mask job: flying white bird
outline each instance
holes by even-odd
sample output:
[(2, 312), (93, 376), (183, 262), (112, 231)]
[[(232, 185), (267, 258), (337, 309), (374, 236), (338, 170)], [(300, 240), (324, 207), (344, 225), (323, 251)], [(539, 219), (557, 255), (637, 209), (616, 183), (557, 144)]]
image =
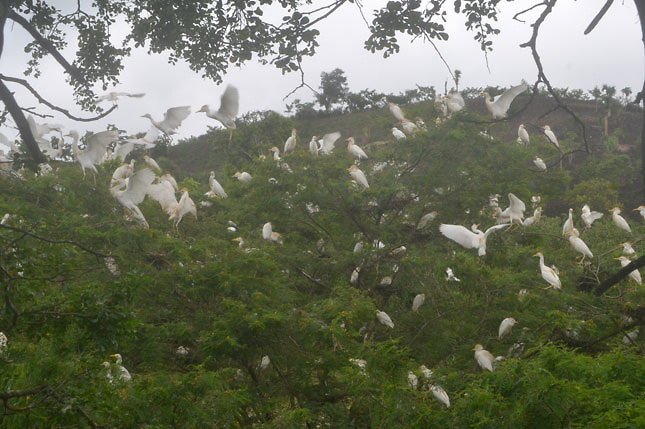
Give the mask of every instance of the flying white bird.
[(632, 246), (630, 242), (625, 242), (618, 245), (623, 246), (623, 253), (628, 254), (626, 255), (631, 255), (635, 254), (635, 251)]
[(159, 203), (162, 209), (167, 215), (172, 216), (178, 205), (178, 202), (175, 196), (175, 189), (173, 186), (172, 182), (163, 178), (159, 178), (159, 182), (157, 183), (150, 184), (147, 189), (147, 195)]
[(401, 121), (405, 119), (405, 116), (403, 112), (400, 107), (396, 104), (392, 102), (388, 102), (387, 105), (389, 109), (392, 114), (397, 120), (397, 121)]
[(345, 140), (349, 143), (348, 144), (347, 148), (349, 153), (350, 152), (356, 159), (360, 161), (362, 159), (368, 159), (368, 155), (364, 152), (362, 148), (355, 144), (355, 141), (353, 137), (349, 137), (349, 138)]
[(589, 206), (585, 204), (582, 209), (582, 212), (581, 217), (586, 225), (586, 229), (590, 228), (594, 221), (595, 221), (603, 217), (603, 213), (602, 213), (595, 211), (591, 211)]
[(332, 153), (335, 147), (336, 141), (340, 138), (341, 134), (340, 132), (334, 132), (323, 135), (322, 139), (318, 140), (318, 152), (321, 154), (328, 155)]
[(513, 221), (514, 222), (521, 224), (524, 216), (524, 212), (526, 208), (524, 203), (512, 193), (509, 193), (508, 196), (510, 206), (501, 213), (502, 217), (507, 217), (512, 225)]
[(555, 146), (559, 151), (560, 149), (559, 143), (557, 138), (551, 129), (549, 125), (546, 125), (542, 127), (544, 135), (547, 137), (548, 142)]
[(583, 240), (579, 238), (579, 231), (575, 228), (573, 228), (565, 234), (569, 234), (569, 241), (571, 245), (575, 250), (583, 255), (583, 256), (580, 262), (581, 263), (584, 261), (585, 257), (594, 258), (592, 253), (586, 244)]
[(194, 202), (190, 197), (187, 188), (180, 189), (181, 197), (177, 205), (171, 214), (169, 220), (176, 219), (175, 226), (176, 228), (186, 214), (192, 214), (195, 219), (197, 219), (197, 215), (196, 206)]
[(207, 116), (218, 121), (229, 130), (229, 143), (232, 136), (232, 130), (236, 129), (235, 118), (237, 116), (239, 109), (239, 93), (236, 87), (229, 84), (221, 97), (219, 110), (215, 111), (210, 109), (209, 105), (202, 106), (197, 112), (205, 112)]
[(541, 158), (536, 156), (533, 161), (533, 164), (541, 171), (547, 171), (547, 167), (545, 163)]
[(631, 229), (629, 225), (625, 219), (621, 216), (620, 217), (621, 210), (617, 207), (612, 208), (614, 209), (609, 210), (612, 214), (612, 219), (615, 224), (618, 228), (623, 230), (631, 234)]
[(549, 267), (544, 264), (544, 257), (541, 252), (537, 252), (537, 253), (533, 255), (539, 257), (539, 263), (542, 277), (549, 285), (555, 289), (561, 289), (561, 283), (559, 277), (557, 273), (553, 268)]
[(360, 185), (365, 188), (369, 188), (369, 185), (365, 175), (356, 165), (352, 165), (351, 167), (346, 170), (348, 170), (351, 177)]
[(393, 329), (394, 328), (394, 324), (388, 314), (382, 311), (376, 310), (376, 316), (378, 320), (381, 324), (385, 325)]
[(461, 280), (455, 276), (453, 270), (449, 267), (448, 266), (445, 272), (446, 272), (446, 281), (453, 281), (460, 282)]
[(510, 334), (512, 329), (514, 325), (518, 323), (514, 318), (510, 317), (503, 319), (501, 323), (500, 324), (498, 331), (498, 338), (500, 339), (509, 334)]
[(292, 128), (291, 134), (285, 142), (284, 147), (284, 152), (285, 154), (291, 151), (295, 150), (297, 142), (296, 135), (296, 129)]
[(139, 93), (117, 92), (113, 91), (97, 98), (94, 102), (94, 104), (98, 104), (103, 101), (109, 101), (115, 104), (119, 97), (141, 98), (145, 96), (145, 93)]
[[(642, 283), (642, 279), (640, 273), (637, 268), (629, 273), (629, 277), (633, 280), (639, 285), (643, 284)], [(622, 256), (613, 259), (619, 260), (623, 268), (625, 267), (632, 262), (631, 260), (624, 256)]]
[(481, 344), (477, 344), (473, 349), (475, 352), (474, 356), (479, 366), (483, 369), (493, 372), (494, 370), (493, 366), (495, 359), (491, 353), (484, 349)]
[(486, 92), (481, 93), (485, 98), (485, 103), (487, 108), (496, 120), (497, 119), (505, 118), (512, 102), (518, 95), (526, 91), (530, 87), (525, 83), (520, 84), (520, 85), (510, 88), (500, 95), (496, 96), (494, 99)]
[(419, 307), (425, 302), (425, 294), (422, 293), (415, 296), (413, 300), (412, 307), (412, 311), (414, 312), (418, 312)]
[(237, 179), (239, 181), (246, 184), (250, 183), (252, 179), (252, 177), (249, 173), (245, 172), (239, 173), (241, 172), (236, 172), (232, 177)]
[(429, 387), (432, 392), (434, 397), (448, 408), (450, 407), (450, 400), (448, 395), (445, 390), (441, 387), (436, 385), (430, 385)]
[(96, 173), (98, 173), (94, 165), (98, 165), (104, 160), (108, 145), (112, 142), (118, 139), (118, 132), (113, 130), (109, 131), (104, 131), (91, 135), (87, 140), (85, 149), (81, 151), (78, 147), (79, 135), (77, 131), (73, 130), (66, 135), (73, 137), (72, 147), (72, 151), (80, 164), (85, 178), (85, 170), (88, 169)]
[(182, 121), (190, 115), (190, 106), (179, 106), (177, 107), (170, 108), (165, 112), (163, 121), (159, 122), (153, 119), (150, 114), (147, 113), (141, 116), (149, 119), (153, 125), (166, 134), (171, 135), (176, 133), (176, 129), (181, 125)]
[(436, 218), (438, 214), (436, 211), (432, 211), (422, 216), (419, 221), (416, 227), (417, 230), (421, 230), (423, 229), (431, 222)]
[(116, 359), (117, 376), (117, 380), (125, 382), (131, 381), (132, 377), (128, 370), (122, 365), (122, 356), (119, 354), (114, 354), (109, 356), (112, 357)]
[(416, 375), (411, 371), (410, 371), (407, 376), (408, 382), (409, 387), (413, 390), (416, 390), (418, 386), (418, 379)]
[(530, 138), (524, 124), (520, 124), (518, 130), (518, 142), (520, 142), (526, 146), (528, 146), (530, 142)]
[(392, 135), (394, 136), (396, 140), (401, 140), (406, 138), (406, 136), (402, 131), (395, 127), (393, 127), (391, 131), (392, 131)]
[(645, 205), (642, 205), (634, 209), (634, 211), (639, 211), (640, 215), (644, 218), (645, 218)]
[[(30, 114), (27, 118), (28, 124), (33, 136), (44, 155), (48, 156), (51, 158), (56, 158), (62, 154), (62, 135), (61, 135), (61, 139), (58, 144), (58, 149), (54, 149), (50, 140), (45, 139), (43, 136), (57, 130), (58, 134), (62, 134), (62, 124), (38, 124)], [(13, 149), (14, 145), (8, 144)]]
[(116, 146), (111, 158), (116, 159), (120, 158), (123, 162), (133, 150), (139, 146), (145, 149), (150, 149), (156, 146), (155, 142), (159, 138), (160, 132), (158, 128), (152, 125), (144, 136), (140, 138), (136, 138), (132, 137), (127, 139), (123, 142), (119, 142)]
[(563, 223), (562, 231), (562, 235), (566, 234), (574, 228), (573, 221), (573, 210), (571, 207), (568, 212), (568, 217), (564, 224)]
[(116, 169), (113, 174), (111, 180), (111, 185), (113, 185), (120, 181), (123, 181), (134, 173), (134, 164), (135, 160), (132, 160), (130, 164), (125, 163)]
[(487, 229), (485, 233), (479, 230), (477, 224), (473, 224), (470, 231), (466, 228), (460, 225), (441, 224), (439, 229), (444, 236), (457, 243), (467, 249), (475, 248), (478, 249), (478, 255), (483, 257), (486, 253), (486, 242), (489, 234), (490, 234), (494, 231), (510, 226), (508, 224), (495, 225)]
[(146, 154), (143, 157), (145, 162), (149, 168), (156, 172), (161, 172), (161, 168), (160, 167), (155, 160)]
[(227, 194), (219, 182), (215, 178), (215, 172), (211, 170), (209, 178), (209, 184), (210, 190), (204, 194), (209, 197), (220, 198), (227, 198)]

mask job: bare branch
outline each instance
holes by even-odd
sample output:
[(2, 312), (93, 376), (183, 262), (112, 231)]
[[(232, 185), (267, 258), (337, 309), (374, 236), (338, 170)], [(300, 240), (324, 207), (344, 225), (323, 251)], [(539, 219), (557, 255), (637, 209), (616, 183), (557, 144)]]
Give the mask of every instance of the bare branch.
[(541, 2), (534, 5), (515, 14), (512, 19), (520, 22), (525, 23), (525, 21), (521, 20), (517, 17), (528, 12), (540, 6), (546, 6), (546, 2)]
[(43, 237), (31, 232), (15, 227), (7, 225), (0, 225), (0, 229), (1, 228), (18, 232), (25, 234), (38, 240), (52, 244), (66, 244), (74, 246), (86, 252), (98, 257), (104, 258), (110, 256), (105, 254), (100, 253), (86, 247), (76, 242), (68, 240), (55, 240)]
[(605, 4), (598, 13), (593, 19), (587, 28), (585, 29), (584, 34), (585, 35), (589, 34), (597, 25), (606, 13), (613, 3), (614, 0), (607, 0)]
[(41, 393), (50, 388), (47, 386), (39, 386), (33, 388), (18, 390), (14, 390), (0, 391), (0, 399), (5, 400), (18, 397), (22, 397)]
[[(70, 119), (81, 122), (87, 122), (99, 120), (105, 117), (115, 110), (119, 106), (114, 105), (108, 110), (94, 117), (87, 118), (83, 118), (72, 115), (69, 111), (51, 103), (45, 99), (25, 80), (0, 74), (0, 79), (11, 82), (17, 83), (21, 85), (31, 92), (32, 94), (40, 103), (45, 105), (51, 109), (62, 113)], [(35, 114), (33, 111), (29, 113)]]
[(645, 266), (645, 256), (642, 256), (634, 260), (617, 272), (605, 280), (595, 289), (594, 294), (598, 296), (602, 295), (606, 291), (626, 277), (633, 271)]

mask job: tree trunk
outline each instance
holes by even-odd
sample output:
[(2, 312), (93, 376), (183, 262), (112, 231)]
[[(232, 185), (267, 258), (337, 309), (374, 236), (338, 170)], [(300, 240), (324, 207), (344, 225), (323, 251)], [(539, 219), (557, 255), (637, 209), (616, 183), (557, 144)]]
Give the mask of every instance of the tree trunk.
[[(643, 183), (643, 195), (645, 198), (645, 77), (644, 79), (644, 83), (638, 98), (643, 108), (642, 116), (641, 137), (641, 167)], [(641, 26), (642, 38), (645, 53), (645, 0), (634, 0), (638, 13)]]

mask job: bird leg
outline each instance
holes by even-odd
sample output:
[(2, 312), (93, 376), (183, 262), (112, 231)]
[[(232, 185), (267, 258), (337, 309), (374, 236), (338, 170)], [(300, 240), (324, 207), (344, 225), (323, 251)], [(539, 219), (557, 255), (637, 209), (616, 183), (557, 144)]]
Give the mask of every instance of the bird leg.
[[(583, 264), (583, 263), (585, 259), (586, 255), (582, 255), (582, 258), (576, 263), (580, 265)], [(578, 259), (577, 257), (576, 260)]]
[(229, 138), (228, 143), (230, 147), (232, 140), (232, 136), (233, 130), (231, 129), (229, 129)]

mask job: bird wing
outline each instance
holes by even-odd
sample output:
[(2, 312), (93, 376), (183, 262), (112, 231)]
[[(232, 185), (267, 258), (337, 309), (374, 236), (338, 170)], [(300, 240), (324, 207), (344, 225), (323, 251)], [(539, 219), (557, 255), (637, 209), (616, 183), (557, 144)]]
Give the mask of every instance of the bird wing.
[(444, 236), (466, 248), (470, 249), (479, 247), (478, 235), (470, 231), (466, 228), (460, 225), (441, 224), (439, 230)]
[(190, 106), (181, 106), (168, 109), (165, 114), (163, 123), (167, 128), (174, 129), (178, 128), (183, 120), (187, 118), (190, 114)]
[(505, 112), (507, 112), (513, 100), (520, 94), (524, 92), (529, 88), (528, 84), (523, 83), (519, 85), (511, 88), (506, 91), (502, 94), (496, 97), (494, 100), (495, 107), (499, 107), (501, 109)]
[(335, 146), (335, 142), (340, 138), (341, 134), (340, 132), (332, 132), (334, 133), (329, 133), (324, 135), (322, 139), (322, 145), (321, 150), (326, 153), (331, 153), (333, 150)]
[(510, 207), (511, 211), (517, 213), (517, 212), (521, 212), (523, 213), (526, 209), (525, 204), (518, 198), (517, 198), (514, 194), (510, 193), (508, 194), (510, 205)]
[(227, 198), (227, 195), (224, 189), (220, 183), (214, 178), (213, 179), (211, 185), (211, 189), (218, 195), (223, 198)]
[(587, 220), (591, 223), (603, 217), (604, 214), (599, 212), (593, 211), (587, 215)]
[(144, 168), (137, 171), (129, 178), (125, 192), (131, 201), (136, 205), (140, 204), (144, 200), (150, 186), (155, 179), (155, 174), (149, 168)]
[(401, 121), (405, 119), (405, 117), (401, 109), (397, 104), (391, 103), (392, 104), (388, 104), (389, 110), (398, 121)]
[(167, 213), (176, 207), (178, 203), (176, 199), (174, 190), (172, 186), (169, 182), (163, 181), (157, 184), (152, 184), (147, 187), (147, 193), (151, 198), (159, 203), (164, 211)]
[(239, 109), (239, 93), (237, 88), (229, 84), (221, 97), (221, 102), (220, 106), (219, 111), (220, 112), (232, 120), (237, 116)]
[(495, 225), (487, 229), (484, 234), (486, 237), (491, 233), (497, 230), (510, 226), (510, 224), (506, 223), (503, 224)]
[(98, 164), (103, 161), (109, 144), (118, 139), (118, 131), (114, 130), (110, 130), (97, 133), (90, 136), (87, 142), (87, 146), (84, 153), (93, 164)]
[(155, 126), (151, 126), (149, 130), (146, 133), (143, 138), (136, 140), (140, 143), (142, 141), (147, 145), (154, 145), (155, 142), (158, 138), (160, 134), (160, 130), (156, 127)]
[(128, 140), (126, 143), (122, 143), (117, 145), (116, 149), (113, 156), (115, 158), (120, 158), (124, 161), (127, 157), (129, 154), (134, 148), (135, 143), (132, 141)]
[(117, 92), (116, 95), (119, 96), (125, 96), (135, 98), (140, 98), (146, 95), (144, 94), (146, 93), (133, 93), (121, 92)]

